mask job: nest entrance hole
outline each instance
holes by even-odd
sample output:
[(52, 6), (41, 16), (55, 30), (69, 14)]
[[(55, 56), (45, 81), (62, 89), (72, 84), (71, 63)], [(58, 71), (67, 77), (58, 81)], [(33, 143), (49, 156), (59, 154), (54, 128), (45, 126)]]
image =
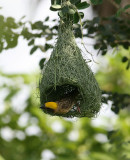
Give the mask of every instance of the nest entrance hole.
[(79, 94), (78, 87), (73, 85), (64, 84), (64, 85), (59, 86), (59, 85), (55, 87), (54, 86), (49, 88), (46, 92), (47, 97), (47, 101), (58, 101), (69, 96), (71, 97), (76, 94)]
[[(79, 112), (79, 110), (82, 98), (79, 91), (77, 86), (66, 84), (65, 85), (57, 86), (54, 88), (54, 86), (49, 88), (46, 92), (47, 100), (48, 101), (59, 101), (63, 99), (69, 97), (70, 99), (71, 97), (73, 101), (74, 99), (75, 104), (74, 105), (70, 111), (73, 112)], [(48, 109), (44, 112), (48, 112), (48, 113), (53, 115), (53, 114), (52, 110), (48, 110)]]

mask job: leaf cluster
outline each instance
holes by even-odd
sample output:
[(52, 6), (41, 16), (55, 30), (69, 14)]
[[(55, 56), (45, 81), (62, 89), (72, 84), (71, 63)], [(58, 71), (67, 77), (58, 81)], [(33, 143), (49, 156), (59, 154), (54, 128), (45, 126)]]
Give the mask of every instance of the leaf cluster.
[(91, 5), (86, 2), (81, 2), (81, 0), (75, 0), (77, 1), (73, 0), (67, 1), (62, 2), (61, 0), (59, 1), (60, 0), (57, 1), (53, 0), (51, 4), (52, 4), (50, 8), (50, 10), (55, 11), (59, 11), (58, 14), (61, 19), (66, 22), (68, 21), (68, 19), (72, 21), (74, 23), (78, 23), (81, 17), (82, 18), (84, 17), (84, 13), (82, 12), (78, 12), (78, 10), (81, 10), (89, 7)]
[(115, 92), (115, 93), (103, 91), (102, 94), (102, 102), (106, 104), (109, 104), (109, 100), (110, 101), (112, 102), (111, 109), (115, 114), (119, 114), (120, 110), (130, 107), (130, 95), (126, 94), (122, 94)]
[[(114, 16), (107, 18), (102, 18), (96, 17), (91, 20), (84, 20), (82, 24), (84, 32), (83, 33), (83, 37), (91, 38), (92, 39), (96, 39), (96, 43), (93, 46), (96, 51), (97, 49), (97, 55), (99, 54), (103, 56), (107, 54), (108, 50), (111, 48), (119, 48), (117, 47), (122, 46), (126, 49), (128, 49), (130, 45), (130, 20), (126, 20), (121, 18), (118, 18)], [(82, 38), (82, 33), (80, 24), (76, 24), (73, 26), (75, 37), (78, 38)], [(57, 34), (54, 34), (54, 33), (54, 29), (56, 32), (55, 33), (58, 33), (58, 26), (57, 28), (57, 24), (55, 27), (49, 28), (49, 25), (48, 27), (50, 30), (50, 35), (49, 40), (50, 40)], [(125, 63), (126, 63), (126, 69), (129, 69), (130, 67), (130, 59), (129, 55), (124, 57), (122, 57), (122, 62)], [(47, 33), (44, 35), (46, 35)], [(39, 31), (39, 28), (38, 29)]]
[(0, 51), (1, 53), (4, 49), (7, 50), (7, 49), (16, 47), (18, 43), (18, 39), (19, 35), (16, 31), (15, 33), (14, 30), (19, 28), (20, 24), (19, 26), (19, 23), (15, 23), (15, 22), (14, 18), (10, 17), (6, 18), (4, 16), (0, 15)]
[[(5, 49), (13, 48), (17, 46), (19, 37), (22, 36), (28, 41), (28, 46), (32, 47), (31, 48), (30, 54), (32, 54), (38, 49), (39, 49), (43, 52), (45, 52), (50, 49), (53, 48), (53, 44), (49, 42), (51, 41), (50, 40), (54, 39), (58, 32), (58, 21), (56, 25), (56, 20), (51, 21), (54, 24), (52, 28), (46, 23), (50, 20), (48, 16), (44, 21), (38, 21), (33, 23), (29, 22), (24, 23), (20, 22), (15, 22), (14, 18), (8, 17), (6, 18), (2, 16), (0, 16), (1, 21), (0, 28), (0, 52), (1, 52)], [(128, 20), (112, 16), (113, 17), (103, 18), (96, 17), (91, 20), (84, 20), (82, 23), (83, 29), (84, 31), (82, 36), (81, 25), (77, 23), (73, 25), (75, 37), (77, 38), (86, 37), (94, 39), (96, 38), (96, 42), (93, 46), (96, 51), (97, 49), (97, 54), (101, 54), (102, 56), (106, 55), (109, 49), (112, 48), (117, 48), (118, 46), (122, 46), (126, 49), (128, 49), (130, 45), (130, 21), (128, 18)], [(128, 56), (124, 56), (126, 57), (122, 57), (122, 62), (126, 64), (126, 69), (130, 69), (130, 57)], [(45, 39), (46, 43), (42, 45), (36, 45), (35, 42), (36, 38), (41, 39)], [(82, 12), (79, 12), (79, 15), (83, 17)]]
[[(84, 34), (84, 37), (96, 38), (96, 42), (94, 45), (94, 49), (97, 50), (97, 54), (101, 54), (102, 56), (106, 55), (110, 48), (116, 48), (120, 46), (122, 46), (126, 49), (129, 49), (130, 43), (130, 20), (125, 20), (121, 18), (118, 18), (114, 16), (106, 18), (102, 18), (96, 17), (92, 19), (94, 20), (89, 20), (83, 22), (83, 27), (85, 31), (87, 28), (87, 34)], [(129, 69), (130, 67), (130, 59), (129, 55), (126, 57), (122, 57), (122, 61), (123, 63), (127, 63), (126, 68), (127, 69)]]

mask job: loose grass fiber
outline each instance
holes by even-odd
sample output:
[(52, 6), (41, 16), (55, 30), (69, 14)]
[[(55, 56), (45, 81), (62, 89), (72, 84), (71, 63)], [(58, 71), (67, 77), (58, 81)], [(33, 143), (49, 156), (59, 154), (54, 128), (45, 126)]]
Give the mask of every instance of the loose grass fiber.
[[(71, 110), (67, 113), (62, 115), (52, 113), (43, 109), (44, 112), (53, 115), (67, 117), (95, 117), (99, 111), (101, 104), (101, 92), (99, 88), (98, 84), (91, 70), (86, 63), (81, 54), (81, 50), (78, 47), (75, 41), (75, 39), (72, 28), (72, 25), (70, 24), (61, 23), (59, 27), (58, 38), (57, 42), (54, 48), (50, 58), (48, 62), (46, 64), (43, 70), (41, 79), (39, 84), (40, 92), (40, 98), (41, 106), (42, 106), (46, 103), (44, 102), (52, 101), (56, 101), (69, 94), (69, 95), (73, 94), (78, 91), (78, 93), (75, 99), (75, 104)], [(80, 112), (76, 109), (79, 107), (80, 108)]]

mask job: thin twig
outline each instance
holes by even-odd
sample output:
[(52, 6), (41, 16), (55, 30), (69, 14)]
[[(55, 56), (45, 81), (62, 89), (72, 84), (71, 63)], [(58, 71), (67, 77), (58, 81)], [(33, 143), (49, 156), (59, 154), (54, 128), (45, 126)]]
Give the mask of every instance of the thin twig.
[(110, 3), (118, 9), (121, 7), (113, 0), (109, 0)]
[(122, 43), (126, 42), (130, 43), (130, 40), (116, 40), (113, 42), (118, 43), (124, 42)]
[(98, 64), (94, 59), (92, 53), (89, 52), (85, 46), (83, 39), (83, 28), (81, 20), (81, 16), (79, 14), (77, 8), (76, 10), (80, 19), (80, 23), (81, 31), (81, 37), (82, 35), (81, 39), (81, 43), (83, 46), (86, 52), (90, 54), (92, 58), (93, 62), (96, 62), (94, 63)]

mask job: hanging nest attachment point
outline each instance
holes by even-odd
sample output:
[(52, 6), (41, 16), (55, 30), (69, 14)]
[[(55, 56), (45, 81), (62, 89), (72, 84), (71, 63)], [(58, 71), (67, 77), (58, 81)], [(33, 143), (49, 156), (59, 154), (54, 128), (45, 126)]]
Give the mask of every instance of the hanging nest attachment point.
[[(43, 70), (41, 79), (39, 84), (40, 92), (40, 97), (41, 107), (44, 112), (48, 114), (53, 115), (67, 117), (95, 117), (96, 115), (99, 111), (101, 104), (101, 92), (99, 88), (98, 84), (91, 70), (86, 63), (82, 56), (81, 51), (76, 44), (74, 34), (73, 35), (72, 23), (70, 22), (67, 23), (61, 22), (59, 27), (58, 34), (58, 39), (53, 51), (49, 60), (46, 64)], [(53, 110), (46, 107), (45, 106), (46, 102), (51, 102), (49, 103), (55, 102), (61, 107), (57, 113)]]

